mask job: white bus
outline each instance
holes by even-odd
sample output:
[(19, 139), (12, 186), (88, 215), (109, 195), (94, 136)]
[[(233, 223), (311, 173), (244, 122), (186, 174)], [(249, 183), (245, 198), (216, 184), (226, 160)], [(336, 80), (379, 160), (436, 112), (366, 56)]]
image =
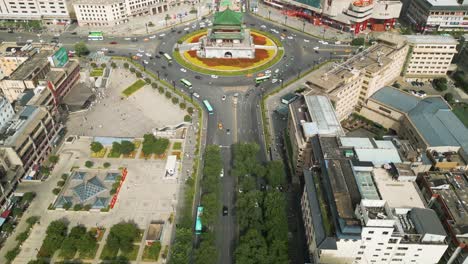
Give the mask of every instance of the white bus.
[(89, 40), (103, 40), (103, 33), (99, 31), (91, 31), (93, 32), (89, 32), (88, 39)]
[(169, 54), (165, 53), (163, 55), (169, 63), (170, 62), (172, 61), (172, 58)]
[(187, 80), (185, 79), (181, 79), (180, 82), (185, 86), (190, 89), (192, 88), (192, 84)]

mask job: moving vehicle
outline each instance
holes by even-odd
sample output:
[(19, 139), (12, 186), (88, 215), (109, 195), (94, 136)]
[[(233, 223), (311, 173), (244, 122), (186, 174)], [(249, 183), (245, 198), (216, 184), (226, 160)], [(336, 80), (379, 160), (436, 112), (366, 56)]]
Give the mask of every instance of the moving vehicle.
[(168, 62), (172, 62), (172, 57), (170, 56), (168, 55), (170, 54), (164, 53), (163, 55), (166, 59)]
[(115, 41), (113, 41), (109, 43), (112, 45), (119, 44)]
[(188, 71), (186, 69), (182, 68), (180, 68), (180, 71), (186, 73)]
[(195, 228), (195, 234), (200, 235), (202, 231), (202, 224), (201, 217), (203, 213), (203, 208), (202, 206), (198, 206), (197, 209), (197, 214)]
[(228, 207), (227, 206), (223, 206), (223, 216), (229, 215), (228, 214)]
[(211, 78), (216, 79), (219, 77), (216, 75), (211, 75)]
[(143, 60), (144, 65), (145, 64), (148, 64), (149, 62), (145, 60)]
[(207, 110), (210, 115), (214, 113), (213, 109), (209, 102), (207, 101), (209, 100), (203, 100), (203, 103), (207, 109)]
[(180, 80), (181, 83), (186, 87), (190, 89), (192, 88), (192, 84), (187, 80), (183, 78), (183, 79)]
[(224, 175), (224, 170), (222, 167), (220, 174), (221, 179)]
[[(105, 39), (103, 37), (103, 33), (100, 31), (92, 31), (90, 32), (89, 32), (88, 36), (88, 40), (101, 40)], [(57, 37), (61, 35), (55, 35)]]
[(221, 131), (223, 128), (223, 124), (222, 123), (218, 123), (218, 127)]
[(153, 36), (149, 36), (149, 39), (155, 39), (156, 37), (156, 35), (151, 35)]
[(264, 76), (255, 78), (255, 83), (258, 84), (259, 84), (270, 79), (271, 75), (266, 75)]
[(200, 98), (200, 95), (197, 93), (193, 93), (193, 96), (197, 98)]
[(225, 101), (226, 99), (226, 95), (223, 95), (222, 97), (222, 101)]

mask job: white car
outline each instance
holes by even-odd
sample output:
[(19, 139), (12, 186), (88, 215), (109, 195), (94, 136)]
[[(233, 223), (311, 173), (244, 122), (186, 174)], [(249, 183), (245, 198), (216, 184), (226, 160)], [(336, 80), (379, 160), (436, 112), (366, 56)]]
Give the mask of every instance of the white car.
[(193, 93), (193, 96), (197, 98), (200, 98), (200, 95), (197, 93)]
[(277, 69), (273, 72), (277, 73), (281, 70)]
[(60, 34), (58, 33), (53, 35), (55, 36), (53, 37), (60, 37)]
[(144, 65), (145, 64), (148, 64), (149, 62), (145, 60), (143, 60)]
[(287, 36), (288, 39), (291, 40), (294, 38), (291, 36)]
[(222, 169), (220, 175), (221, 179), (224, 175), (224, 169)]
[(143, 54), (139, 53), (137, 53), (136, 56), (141, 57), (143, 57)]
[(225, 101), (226, 99), (226, 95), (223, 95), (222, 97), (222, 101)]
[(330, 44), (328, 42), (324, 41), (323, 40), (322, 44), (326, 45)]
[(319, 50), (319, 47), (317, 46), (313, 48), (315, 50)]
[(265, 29), (266, 27), (266, 25), (261, 25), (260, 27)]
[(265, 73), (266, 75), (271, 74), (271, 70), (266, 70)]
[(185, 30), (183, 31), (189, 31), (191, 29), (187, 27), (183, 29)]
[(216, 79), (219, 77), (216, 75), (211, 75), (211, 78)]
[(140, 53), (144, 53), (145, 51), (141, 49), (138, 49), (139, 54)]
[(159, 35), (159, 37), (163, 37), (167, 34), (163, 33)]
[(286, 39), (282, 36), (280, 36), (281, 40), (285, 40)]
[[(126, 38), (123, 39), (125, 40), (131, 40), (131, 38), (130, 37), (126, 37)], [(150, 36), (150, 38), (151, 38), (151, 37)]]
[(198, 26), (195, 24), (193, 24), (192, 27), (194, 29)]
[(105, 48), (101, 48), (101, 51), (108, 51), (108, 49), (104, 47)]
[(272, 82), (273, 84), (277, 82), (279, 80), (277, 79), (272, 79)]
[(77, 53), (73, 50), (69, 50), (68, 53), (73, 54)]
[(153, 35), (148, 38), (150, 39), (155, 39), (156, 37), (156, 35)]
[(305, 39), (304, 38), (304, 42), (309, 43), (310, 41), (311, 40)]
[(150, 53), (146, 53), (144, 54), (148, 57), (151, 57), (153, 55)]
[(180, 71), (186, 73), (188, 71), (186, 69), (182, 68), (181, 67)]

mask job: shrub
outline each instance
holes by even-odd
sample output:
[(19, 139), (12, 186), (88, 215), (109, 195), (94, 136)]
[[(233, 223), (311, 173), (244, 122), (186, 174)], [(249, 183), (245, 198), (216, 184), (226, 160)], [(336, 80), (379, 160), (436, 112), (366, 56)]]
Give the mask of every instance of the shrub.
[(138, 71), (135, 72), (137, 78), (141, 78), (142, 77), (142, 73)]
[(60, 193), (61, 189), (59, 188), (54, 188), (52, 191), (54, 195), (58, 195)]
[(57, 182), (57, 186), (62, 187), (65, 185), (65, 181), (62, 180)]
[(66, 202), (65, 204), (64, 202), (63, 208), (66, 210), (70, 209), (72, 207), (72, 203), (70, 202)]
[(132, 67), (128, 70), (133, 73), (136, 71), (135, 68)]
[(184, 117), (184, 121), (186, 122), (190, 122), (192, 119), (193, 118), (189, 115), (185, 115)]
[(434, 88), (438, 91), (442, 91), (440, 92), (447, 90), (447, 79), (445, 78), (437, 78), (433, 80), (433, 82)]
[(6, 251), (5, 258), (5, 260), (6, 258), (8, 262), (12, 262), (20, 252), (21, 250), (19, 246), (17, 246), (11, 250), (7, 252)]
[(16, 239), (19, 243), (23, 243), (29, 236), (29, 230), (27, 230), (21, 233), (16, 236)]
[(129, 155), (131, 153), (135, 150), (135, 146), (133, 142), (124, 140), (124, 141), (121, 142), (121, 153), (125, 155)]
[(103, 165), (104, 168), (109, 168), (111, 165), (111, 163), (107, 162), (106, 161)]
[(92, 207), (92, 205), (90, 204), (86, 204), (83, 208), (84, 211), (89, 211)]
[(154, 26), (153, 21), (152, 23), (151, 21), (147, 23), (148, 28), (149, 27), (153, 27)]
[(63, 173), (61, 177), (64, 181), (65, 180), (67, 179), (69, 175), (67, 173)]
[(158, 90), (160, 94), (163, 94), (164, 92), (164, 88), (162, 87), (158, 87)]
[(195, 111), (194, 110), (193, 107), (188, 107), (187, 110), (188, 113), (191, 114)]
[(151, 84), (151, 79), (147, 77), (147, 78), (144, 79), (146, 83)]
[(158, 88), (158, 87), (157, 83), (151, 83), (152, 88), (154, 89)]
[(363, 38), (356, 38), (351, 41), (351, 45), (356, 46), (360, 46), (364, 45), (365, 41), (365, 39)]
[(92, 168), (94, 166), (94, 162), (92, 161), (87, 161), (86, 160), (85, 165), (87, 168)]
[(94, 141), (94, 142), (91, 143), (90, 148), (91, 146), (91, 151), (95, 153), (99, 152), (103, 149), (103, 145), (99, 142)]
[(30, 216), (26, 221), (28, 225), (32, 225), (31, 226), (38, 222), (40, 218), (39, 216)]
[(447, 102), (452, 103), (454, 99), (454, 97), (452, 93), (449, 92), (445, 94), (444, 97), (444, 98)]
[(50, 156), (49, 156), (48, 160), (53, 164), (54, 164), (58, 163), (59, 159), (59, 156), (57, 155), (52, 155)]
[(129, 67), (129, 63), (125, 62), (123, 65), (125, 69), (128, 69)]
[(111, 65), (111, 66), (114, 70), (117, 66), (115, 62), (112, 62)]
[(78, 211), (82, 210), (83, 206), (80, 204), (75, 204), (73, 208), (74, 211)]
[(166, 98), (170, 99), (172, 96), (172, 94), (168, 91), (167, 90), (165, 94)]
[(399, 89), (401, 86), (399, 83), (395, 82), (392, 86)]
[(186, 108), (186, 104), (182, 102), (182, 103), (179, 104), (179, 106), (181, 109), (185, 109)]
[(102, 69), (106, 68), (107, 65), (104, 63), (103, 62), (100, 66), (102, 67), (100, 68), (104, 68)]
[(89, 65), (93, 68), (96, 68), (97, 66), (97, 64), (93, 62)]
[(178, 104), (179, 100), (177, 97), (173, 97), (175, 98), (172, 98), (172, 103), (174, 104)]

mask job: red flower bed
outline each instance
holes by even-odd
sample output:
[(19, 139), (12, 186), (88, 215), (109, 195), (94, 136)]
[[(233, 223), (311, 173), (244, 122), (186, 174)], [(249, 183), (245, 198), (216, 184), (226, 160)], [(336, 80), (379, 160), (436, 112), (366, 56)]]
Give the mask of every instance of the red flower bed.
[(253, 41), (255, 45), (265, 45), (267, 42), (265, 37), (259, 35), (253, 34), (250, 35), (253, 37)]
[(191, 43), (195, 43), (199, 42), (200, 38), (204, 36), (206, 36), (206, 34), (200, 34), (202, 35), (195, 36), (191, 41)]
[(255, 49), (255, 59), (237, 58), (200, 58), (196, 56), (196, 51), (192, 50), (187, 52), (191, 57), (196, 58), (201, 61), (206, 65), (210, 67), (223, 66), (231, 66), (241, 68), (246, 68), (250, 67), (254, 64), (263, 60), (267, 59), (269, 56), (267, 50), (263, 49)]

